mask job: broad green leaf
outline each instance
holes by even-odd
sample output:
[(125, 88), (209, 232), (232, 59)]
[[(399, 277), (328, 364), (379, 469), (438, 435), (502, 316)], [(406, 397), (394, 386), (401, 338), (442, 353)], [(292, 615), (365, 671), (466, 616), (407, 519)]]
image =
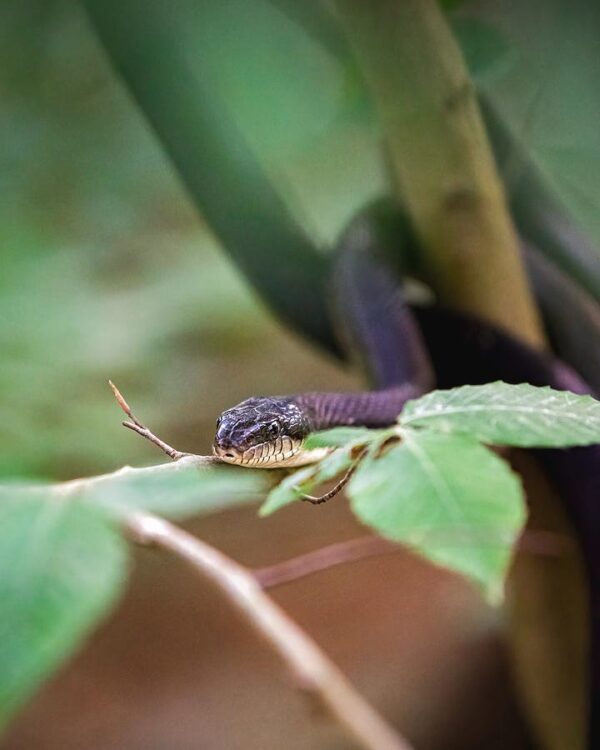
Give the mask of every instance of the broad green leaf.
[(71, 655), (116, 602), (127, 573), (127, 554), (125, 544), (98, 509), (64, 498), (52, 497), (43, 489), (22, 489), (6, 486), (0, 489), (0, 729), (4, 726), (13, 713), (60, 664)]
[(268, 472), (257, 470), (220, 466), (199, 469), (193, 466), (173, 465), (152, 470), (146, 469), (127, 469), (122, 474), (99, 481), (85, 492), (85, 499), (105, 507), (118, 515), (135, 509), (155, 512), (170, 518), (179, 519), (198, 514), (214, 512), (243, 504), (257, 501), (270, 488)]
[(342, 447), (350, 443), (357, 444), (370, 442), (370, 441), (383, 434), (383, 430), (373, 430), (361, 427), (340, 427), (329, 430), (313, 433), (307, 439), (305, 445), (307, 449), (326, 447)]
[(434, 391), (406, 404), (400, 416), (402, 426), (419, 427), (426, 426), (440, 431), (469, 433), (480, 440), (492, 444), (525, 447), (557, 447), (580, 446), (600, 443), (600, 402), (591, 397), (545, 387), (536, 387), (526, 384), (510, 385), (501, 381), (479, 386), (464, 386), (447, 390)]
[(405, 543), (435, 563), (468, 576), (482, 586), (491, 602), (501, 599), (504, 580), (514, 545), (525, 519), (525, 505), (520, 481), (504, 461), (483, 446), (466, 436), (407, 430), (404, 441), (393, 446), (379, 458), (372, 455), (360, 465), (350, 482), (348, 491), (353, 509), (358, 518), (389, 539)]
[(349, 469), (355, 459), (353, 455), (353, 446), (349, 445), (342, 449), (338, 449), (317, 464), (309, 466), (293, 473), (272, 490), (258, 512), (260, 516), (266, 516), (287, 505), (300, 499), (303, 494), (314, 494), (315, 489), (325, 482), (331, 480)]

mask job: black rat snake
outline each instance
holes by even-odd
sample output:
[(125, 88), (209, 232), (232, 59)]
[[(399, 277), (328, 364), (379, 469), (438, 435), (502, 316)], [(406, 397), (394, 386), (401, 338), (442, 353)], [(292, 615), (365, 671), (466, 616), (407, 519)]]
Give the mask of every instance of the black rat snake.
[[(445, 388), (501, 380), (593, 394), (598, 388), (599, 373), (588, 365), (597, 361), (597, 338), (591, 337), (589, 351), (577, 350), (574, 362), (593, 376), (594, 389), (571, 366), (551, 355), (539, 353), (498, 329), (469, 316), (435, 307), (408, 307), (401, 281), (381, 250), (381, 236), (360, 216), (342, 236), (331, 267), (328, 302), (340, 347), (352, 359), (359, 359), (375, 390), (347, 393), (312, 392), (278, 397), (253, 397), (222, 413), (218, 420), (213, 452), (224, 460), (239, 465), (267, 468), (299, 465), (313, 458), (302, 450), (303, 441), (310, 432), (340, 425), (386, 426), (394, 423), (405, 402), (434, 387)], [(590, 748), (600, 741), (600, 445), (566, 450), (541, 450), (535, 452), (566, 506), (580, 540), (589, 581), (591, 621), (590, 690)], [(556, 310), (558, 289), (563, 305), (570, 306), (569, 289), (544, 266), (544, 260), (529, 248), (526, 260), (542, 311)], [(574, 324), (598, 332), (598, 310), (593, 304), (585, 311), (577, 308)], [(562, 323), (562, 345), (568, 345), (574, 332), (563, 311), (559, 319)]]

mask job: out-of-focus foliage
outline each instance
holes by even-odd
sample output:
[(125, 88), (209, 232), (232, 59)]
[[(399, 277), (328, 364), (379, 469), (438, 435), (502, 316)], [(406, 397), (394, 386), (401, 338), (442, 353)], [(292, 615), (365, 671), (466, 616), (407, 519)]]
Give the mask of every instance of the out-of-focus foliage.
[(3, 147), (0, 217), (1, 256), (0, 297), (1, 402), (0, 407), (0, 474), (62, 476), (113, 468), (121, 455), (133, 461), (149, 456), (147, 447), (120, 429), (105, 381), (110, 376), (136, 385), (136, 404), (150, 421), (165, 420), (166, 412), (158, 394), (168, 393), (172, 420), (185, 424), (192, 399), (200, 410), (210, 405), (196, 394), (209, 390), (215, 366), (252, 348), (264, 330), (265, 316), (219, 256), (212, 239), (198, 221), (159, 147), (107, 64), (77, 3), (31, 1), (3, 4), (0, 10), (0, 82), (3, 112), (0, 125)]
[(138, 511), (158, 511), (168, 517), (183, 518), (255, 501), (268, 485), (266, 473), (218, 467), (200, 469), (183, 461), (146, 469), (126, 469), (82, 485), (27, 485), (10, 483), (0, 486), (0, 597), (2, 612), (0, 619), (0, 731), (11, 716), (45, 679), (65, 661), (114, 605), (127, 577), (127, 548), (116, 523), (126, 523), (129, 515)]
[(186, 465), (186, 458), (176, 463), (149, 469), (128, 469), (102, 478), (84, 490), (81, 496), (85, 501), (101, 507), (118, 518), (125, 517), (133, 511), (142, 510), (158, 513), (170, 519), (184, 519), (194, 515), (211, 513), (250, 502), (256, 502), (270, 486), (268, 473), (224, 467), (207, 468), (199, 469), (193, 465)]
[(42, 489), (24, 489), (15, 487), (2, 487), (0, 494), (0, 595), (2, 614), (0, 621), (0, 729), (43, 679), (76, 649), (90, 630), (115, 602), (126, 578), (127, 560), (125, 543), (95, 507), (52, 495)]
[(475, 7), (477, 15), (492, 23), (506, 38), (512, 50), (512, 63), (486, 87), (538, 166), (581, 226), (589, 231), (596, 244), (600, 245), (600, 100), (597, 94), (600, 71), (600, 56), (597, 51), (598, 37), (600, 33), (600, 5), (593, 0), (529, 0), (486, 0)]

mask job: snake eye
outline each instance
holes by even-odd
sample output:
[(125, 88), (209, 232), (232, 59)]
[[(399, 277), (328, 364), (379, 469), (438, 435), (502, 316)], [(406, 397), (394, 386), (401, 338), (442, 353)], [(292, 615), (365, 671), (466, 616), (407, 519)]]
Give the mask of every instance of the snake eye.
[(269, 437), (274, 438), (278, 437), (280, 432), (280, 428), (279, 423), (275, 421), (270, 424), (268, 428)]

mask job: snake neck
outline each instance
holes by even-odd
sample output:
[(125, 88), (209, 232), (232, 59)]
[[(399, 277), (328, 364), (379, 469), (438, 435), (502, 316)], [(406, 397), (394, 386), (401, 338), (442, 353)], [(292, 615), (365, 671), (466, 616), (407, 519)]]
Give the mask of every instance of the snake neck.
[(391, 425), (395, 422), (405, 403), (421, 394), (421, 390), (413, 384), (407, 383), (402, 385), (378, 391), (339, 393), (311, 392), (300, 394), (293, 397), (294, 402), (307, 414), (310, 422), (311, 430), (323, 430), (338, 426), (349, 426), (353, 425), (377, 428)]

